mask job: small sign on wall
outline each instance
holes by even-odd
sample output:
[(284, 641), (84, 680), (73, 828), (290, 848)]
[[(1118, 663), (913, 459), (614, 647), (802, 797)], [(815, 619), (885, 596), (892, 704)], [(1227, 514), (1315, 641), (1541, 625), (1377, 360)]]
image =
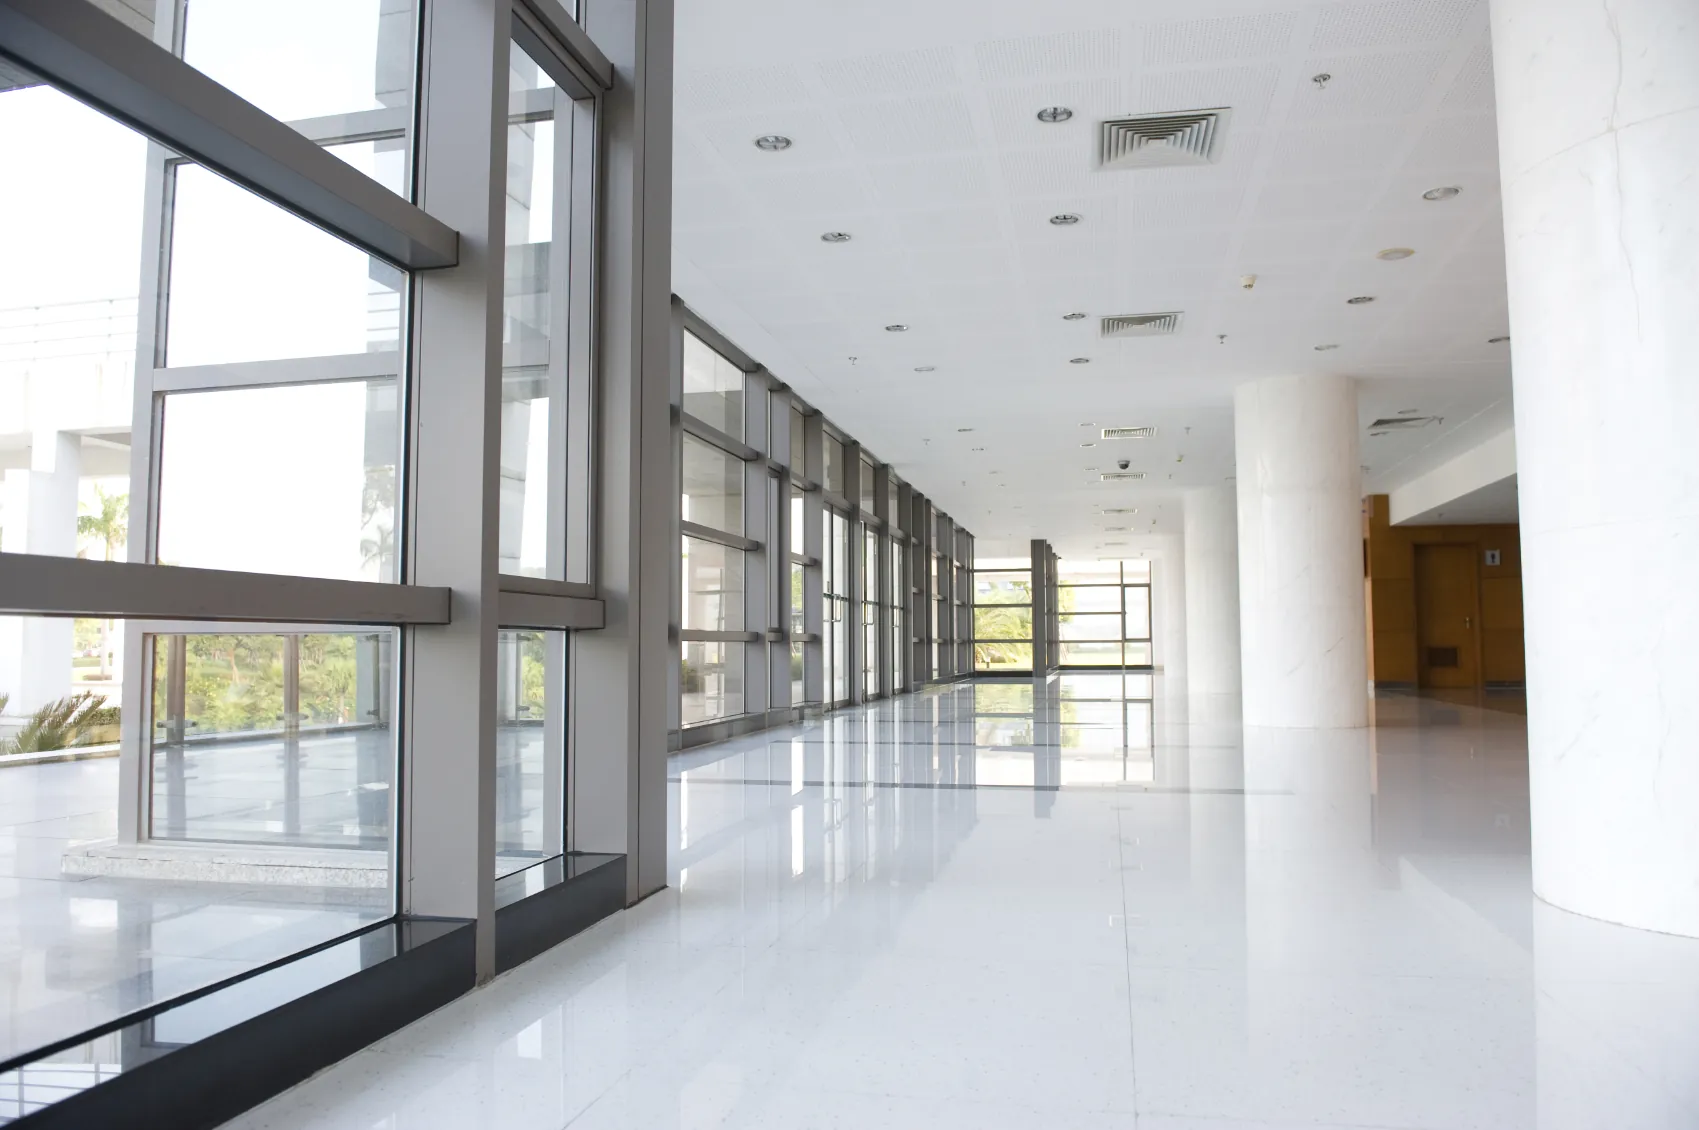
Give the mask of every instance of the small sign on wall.
[(1485, 550), (1485, 566), (1498, 566), (1501, 564), (1501, 551), (1496, 549)]

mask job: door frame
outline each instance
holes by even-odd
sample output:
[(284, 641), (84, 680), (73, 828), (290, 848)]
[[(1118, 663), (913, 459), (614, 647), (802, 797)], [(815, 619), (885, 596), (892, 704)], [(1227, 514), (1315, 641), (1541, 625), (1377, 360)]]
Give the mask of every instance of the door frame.
[(1470, 550), (1474, 581), (1472, 620), (1472, 649), (1475, 666), (1475, 681), (1470, 689), (1483, 690), (1486, 686), (1484, 662), (1483, 627), (1481, 615), (1482, 577), (1482, 551), (1480, 540), (1467, 541), (1453, 538), (1434, 540), (1411, 540), (1411, 555), (1412, 601), (1415, 613), (1416, 685), (1419, 690), (1431, 687), (1423, 681), (1425, 671), (1421, 593), (1421, 580), (1418, 569), (1420, 550), (1430, 547), (1449, 547), (1464, 548)]

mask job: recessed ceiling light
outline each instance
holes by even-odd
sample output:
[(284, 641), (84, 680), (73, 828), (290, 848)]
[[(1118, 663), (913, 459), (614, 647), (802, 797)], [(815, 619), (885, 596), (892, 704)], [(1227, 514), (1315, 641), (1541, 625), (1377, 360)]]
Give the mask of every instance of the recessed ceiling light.
[(1339, 348), (1338, 344), (1322, 344), (1314, 347), (1314, 350), (1319, 352), (1335, 350), (1335, 349)]
[(965, 427), (961, 428), (957, 428), (956, 431), (959, 433), (969, 433), (974, 431), (975, 429), (971, 427)]
[(887, 332), (899, 333), (908, 331), (910, 327), (906, 324), (889, 324), (884, 327)]
[(1424, 200), (1436, 202), (1453, 199), (1460, 194), (1461, 188), (1457, 186), (1441, 186), (1425, 191), (1422, 195)]
[(1395, 247), (1381, 250), (1376, 255), (1377, 259), (1385, 261), (1396, 261), (1406, 259), (1416, 254), (1413, 248)]
[(926, 365), (928, 366), (921, 366), (915, 367), (914, 371), (918, 373), (935, 372), (935, 366)]
[(1412, 408), (1413, 409), (1402, 409), (1397, 411), (1397, 415), (1416, 415), (1421, 410)]
[(1096, 446), (1096, 442), (1084, 442), (1079, 445), (1083, 448), (1093, 448)]
[(1078, 426), (1086, 428), (1091, 428), (1096, 426), (1094, 422), (1083, 422)]
[(1054, 124), (1065, 122), (1071, 119), (1074, 112), (1069, 108), (1061, 106), (1048, 106), (1037, 112), (1037, 118), (1041, 123)]
[(1063, 320), (1075, 321), (1085, 319), (1088, 315), (1084, 312), (1071, 312), (1063, 316)]
[(758, 149), (769, 152), (776, 152), (783, 151), (791, 147), (793, 143), (790, 138), (782, 135), (773, 134), (758, 137), (754, 140), (754, 144)]
[(849, 233), (840, 231), (828, 231), (820, 236), (821, 241), (829, 243), (845, 243), (850, 241), (852, 237)]
[(1488, 344), (1500, 344), (1509, 342), (1512, 339), (1506, 334), (1505, 336), (1499, 336), (1488, 339)]
[(979, 447), (972, 447), (970, 450), (973, 452), (983, 452), (987, 449), (981, 446)]
[(1052, 225), (1061, 226), (1070, 226), (1080, 223), (1082, 219), (1080, 215), (1072, 213), (1062, 213), (1051, 216), (1049, 221)]
[(1078, 357), (1070, 359), (1070, 364), (1085, 364), (1090, 363), (1091, 358), (1083, 357)]
[(1363, 305), (1372, 303), (1376, 300), (1374, 296), (1356, 296), (1346, 300), (1347, 304), (1356, 305)]

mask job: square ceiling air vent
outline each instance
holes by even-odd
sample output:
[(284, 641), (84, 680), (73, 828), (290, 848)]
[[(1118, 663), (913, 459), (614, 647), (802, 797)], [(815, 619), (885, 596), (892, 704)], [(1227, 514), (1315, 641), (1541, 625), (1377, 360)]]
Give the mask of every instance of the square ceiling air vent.
[(1440, 423), (1444, 418), (1431, 416), (1399, 416), (1395, 417), (1377, 419), (1368, 426), (1370, 431), (1410, 430)]
[(1100, 325), (1101, 336), (1105, 338), (1120, 338), (1168, 335), (1176, 333), (1181, 325), (1184, 313), (1170, 312), (1102, 317)]
[(1106, 428), (1102, 430), (1101, 439), (1144, 439), (1153, 438), (1157, 431), (1156, 426), (1140, 426), (1136, 427)]
[(1126, 471), (1124, 472), (1109, 472), (1100, 474), (1100, 481), (1106, 482), (1117, 481), (1132, 481), (1143, 480), (1146, 476), (1144, 471)]
[(1100, 164), (1103, 169), (1124, 169), (1211, 164), (1219, 159), (1230, 112), (1228, 107), (1186, 112), (1144, 115), (1101, 122), (1099, 138)]

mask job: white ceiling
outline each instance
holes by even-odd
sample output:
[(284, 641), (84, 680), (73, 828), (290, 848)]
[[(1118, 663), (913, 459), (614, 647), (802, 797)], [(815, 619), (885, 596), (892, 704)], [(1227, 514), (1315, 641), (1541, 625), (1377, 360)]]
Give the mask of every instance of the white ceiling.
[(1517, 476), (1513, 475), (1459, 496), (1441, 505), (1401, 521), (1398, 525), (1414, 525), (1437, 524), (1459, 525), (1515, 523), (1519, 520), (1519, 490)]
[[(678, 0), (675, 151), (675, 289), (689, 304), (976, 533), (986, 553), (1044, 535), (1066, 555), (1120, 553), (1102, 507), (1137, 506), (1135, 534), (1179, 531), (1178, 491), (1232, 476), (1231, 388), (1251, 378), (1294, 373), (1345, 373), (1361, 378), (1362, 423), (1405, 410), (1444, 417), (1439, 426), (1362, 439), (1366, 491), (1387, 491), (1509, 425), (1509, 349), (1486, 340), (1508, 332), (1486, 0), (1295, 4), (1264, 0), (799, 0)], [(1094, 169), (1095, 124), (1107, 116), (1221, 106), (1234, 111), (1217, 165), (1109, 173)], [(1176, 338), (1100, 341), (1095, 317), (1179, 309), (1187, 316)], [(1098, 427), (1152, 424), (1161, 430), (1154, 441), (1098, 441)], [(1136, 486), (1095, 482), (1123, 456), (1150, 477)], [(787, 153), (759, 152), (752, 139), (773, 132), (795, 139)], [(1070, 123), (1042, 125), (1035, 111), (1059, 103), (1075, 110)], [(1423, 190), (1453, 183), (1465, 191), (1447, 203), (1424, 202)], [(1377, 250), (1415, 247), (1412, 259), (1380, 262)], [(1072, 228), (1047, 223), (1059, 211), (1085, 217)], [(828, 229), (853, 233), (850, 244), (821, 243)]]

